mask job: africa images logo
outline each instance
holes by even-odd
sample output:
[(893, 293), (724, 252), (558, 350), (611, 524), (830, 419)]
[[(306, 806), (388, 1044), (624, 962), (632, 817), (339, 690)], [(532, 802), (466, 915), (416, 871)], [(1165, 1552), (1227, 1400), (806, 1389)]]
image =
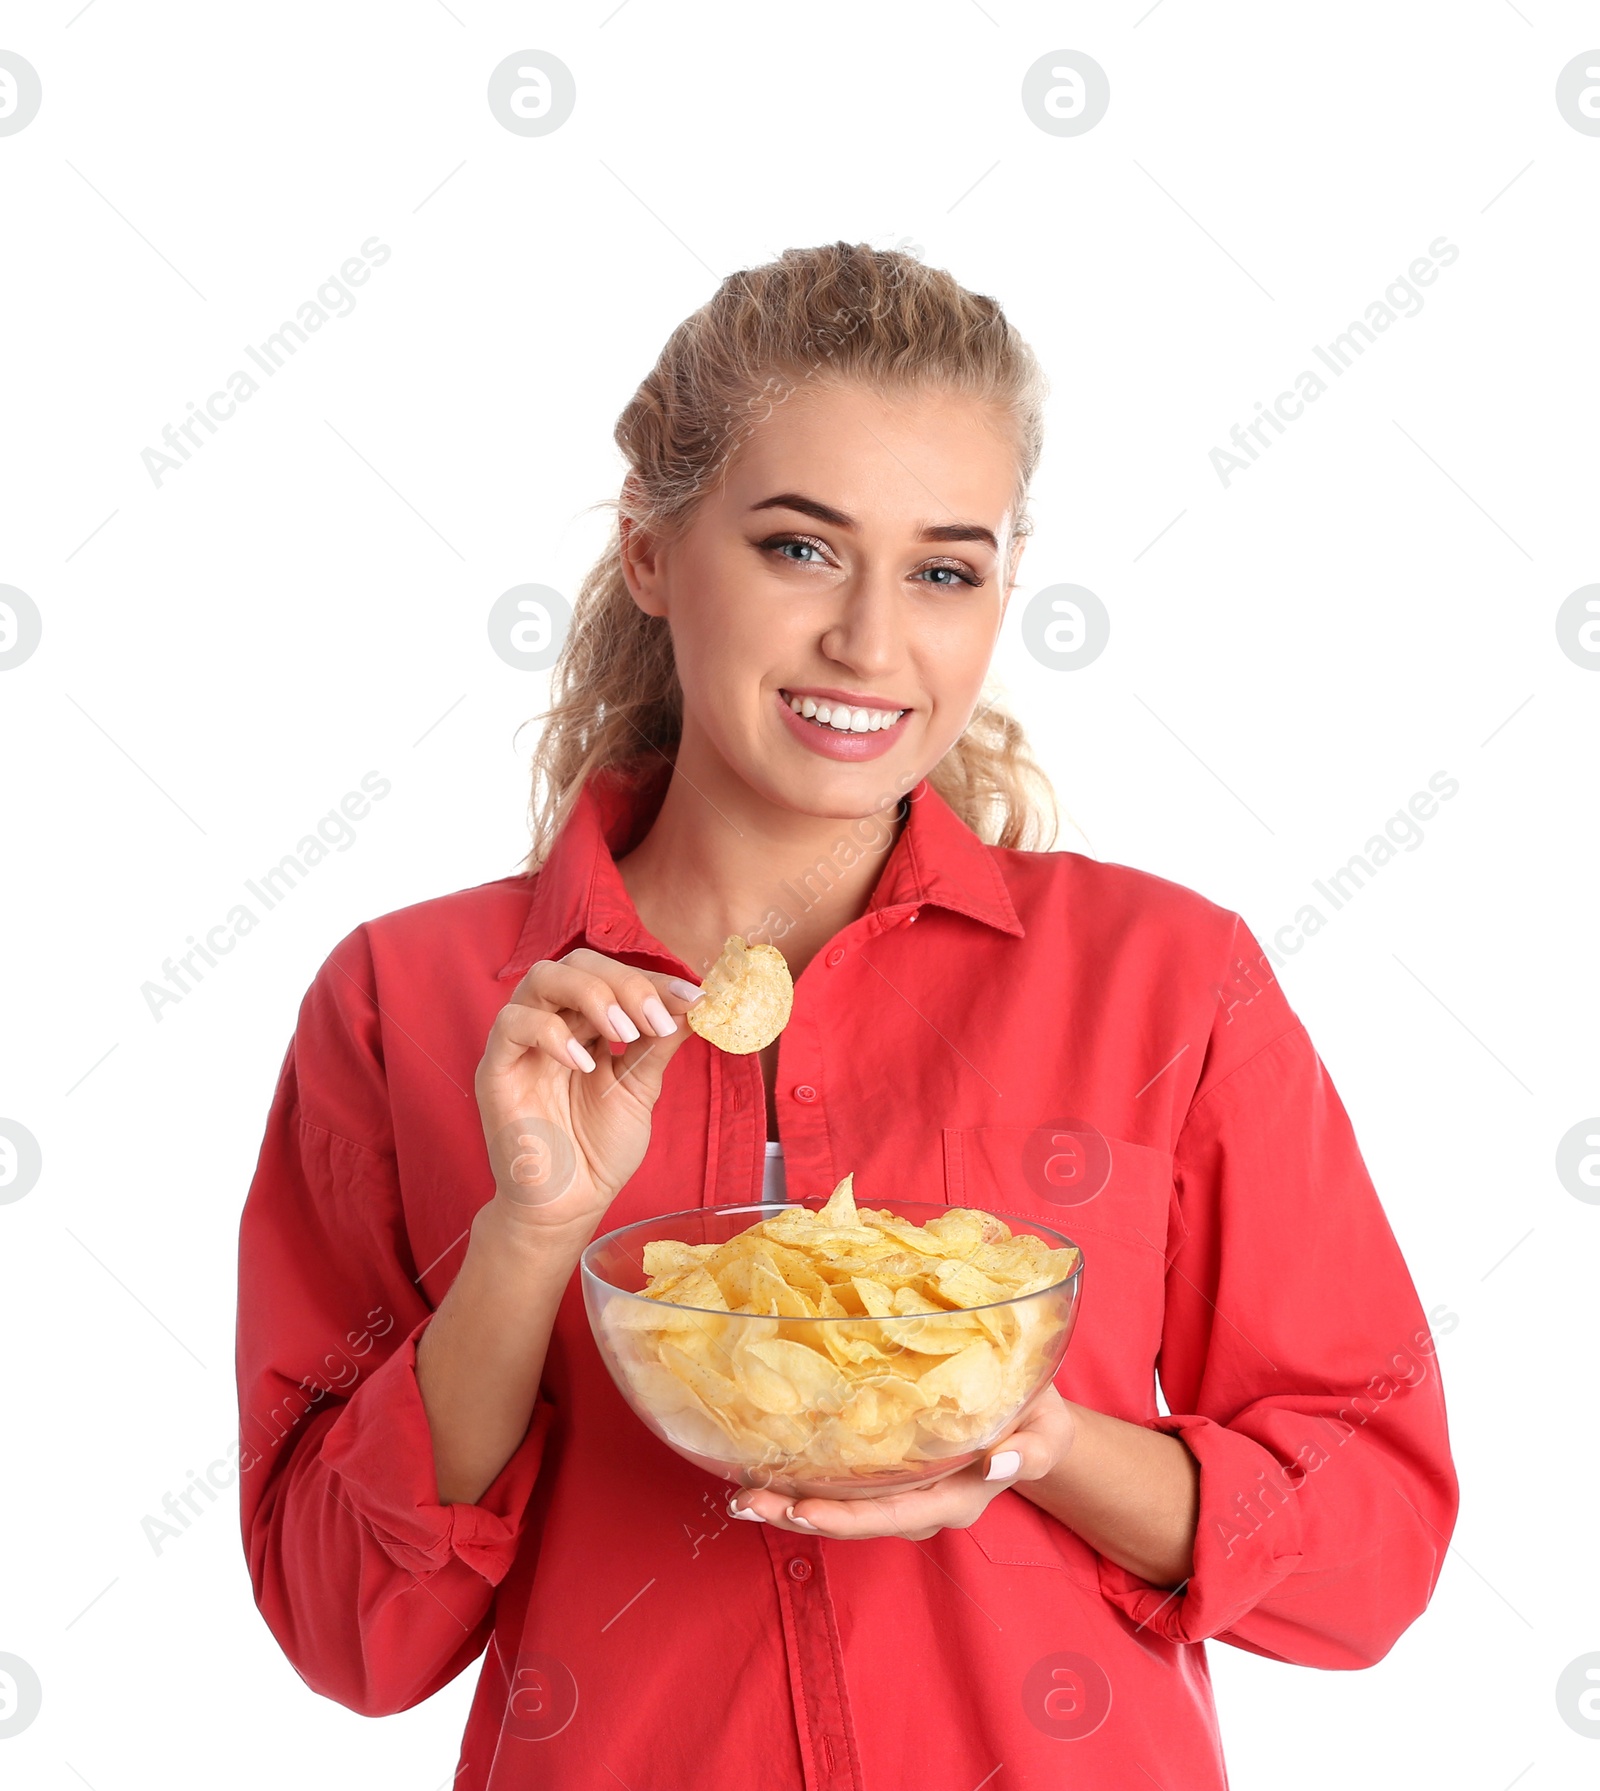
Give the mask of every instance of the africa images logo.
[[(389, 261), (392, 250), (375, 235), (362, 242), (359, 253), (344, 260), (337, 275), (329, 274), (313, 295), (299, 305), (294, 319), (286, 319), (258, 345), (245, 344), (243, 352), (265, 378), (272, 378), (328, 322), (349, 316), (358, 303), (350, 288), (365, 285), (374, 270)], [(183, 467), (206, 442), (199, 428), (214, 436), (262, 386), (249, 370), (238, 368), (225, 379), (227, 389), (211, 392), (202, 406), (188, 400), (189, 415), (178, 425), (166, 424), (161, 434), (162, 447), (144, 447), (140, 458), (158, 490), (166, 476)]]
[[(1326, 344), (1312, 344), (1311, 354), (1337, 380), (1399, 320), (1416, 317), (1425, 304), (1420, 288), (1433, 285), (1442, 270), (1457, 261), (1460, 250), (1441, 234), (1429, 244), (1427, 253), (1413, 260), (1404, 275), (1396, 275), (1379, 298), (1366, 305), (1363, 318), (1353, 320)], [(1329, 383), (1316, 368), (1307, 367), (1294, 377), (1294, 389), (1280, 392), (1270, 406), (1257, 400), (1256, 415), (1247, 425), (1234, 424), (1229, 434), (1230, 447), (1214, 447), (1208, 456), (1225, 490), (1236, 473), (1248, 470), (1274, 442), (1268, 428), (1280, 437), (1287, 433), (1287, 425), (1303, 418), (1307, 407), (1329, 390)]]

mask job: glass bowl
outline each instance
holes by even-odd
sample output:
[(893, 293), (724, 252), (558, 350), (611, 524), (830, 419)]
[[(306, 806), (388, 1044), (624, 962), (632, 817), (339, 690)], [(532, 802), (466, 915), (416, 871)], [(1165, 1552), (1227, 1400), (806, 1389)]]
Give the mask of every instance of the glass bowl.
[[(1064, 1279), (1045, 1288), (983, 1306), (878, 1317), (784, 1317), (675, 1304), (645, 1297), (644, 1245), (658, 1240), (718, 1246), (762, 1220), (802, 1206), (818, 1210), (821, 1197), (800, 1201), (700, 1208), (661, 1215), (612, 1230), (588, 1244), (580, 1263), (584, 1299), (594, 1337), (617, 1388), (647, 1428), (684, 1458), (736, 1485), (768, 1487), (793, 1497), (855, 1498), (928, 1486), (980, 1458), (1059, 1369), (1074, 1325), (1082, 1276), (1082, 1252)], [(885, 1199), (863, 1204), (918, 1225), (959, 1210), (945, 1204)], [(1014, 1235), (1033, 1235), (1052, 1249), (1078, 1249), (1069, 1237), (1028, 1217), (996, 1213)]]

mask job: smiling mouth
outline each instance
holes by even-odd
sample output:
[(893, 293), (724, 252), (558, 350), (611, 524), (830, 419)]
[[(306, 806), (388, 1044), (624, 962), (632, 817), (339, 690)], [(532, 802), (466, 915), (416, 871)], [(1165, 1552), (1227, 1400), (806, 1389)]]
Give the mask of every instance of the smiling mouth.
[(893, 727), (907, 711), (903, 709), (882, 709), (858, 707), (843, 703), (780, 691), (781, 697), (794, 714), (824, 729), (842, 733), (874, 733)]

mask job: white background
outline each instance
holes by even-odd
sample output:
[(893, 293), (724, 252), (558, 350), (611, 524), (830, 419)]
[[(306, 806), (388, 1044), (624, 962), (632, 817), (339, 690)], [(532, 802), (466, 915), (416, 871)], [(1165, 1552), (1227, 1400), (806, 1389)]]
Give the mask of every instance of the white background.
[[(1556, 1143), (1600, 1107), (1592, 1023), (1598, 677), (1557, 649), (1555, 610), (1598, 570), (1595, 336), (1600, 145), (1557, 112), (1557, 71), (1600, 41), (1600, 12), (1560, 0), (1400, 5), (814, 3), (778, 9), (647, 0), (525, 7), (471, 0), (253, 8), (70, 1), (8, 7), (0, 39), (41, 73), (43, 109), (0, 147), (5, 310), (1, 573), (43, 612), (43, 645), (0, 682), (5, 904), (0, 1109), (41, 1141), (40, 1183), (0, 1212), (0, 1381), (5, 1398), (0, 1649), (30, 1661), (45, 1688), (39, 1719), (0, 1747), (0, 1771), (17, 1787), (228, 1784), (436, 1791), (450, 1780), (475, 1668), (421, 1709), (374, 1723), (307, 1691), (253, 1611), (231, 1494), (156, 1555), (140, 1524), (233, 1438), (232, 1330), (237, 1220), (299, 997), (333, 944), (366, 917), (513, 871), (526, 847), (527, 758), (546, 685), (490, 653), (485, 613), (516, 582), (577, 591), (620, 478), (611, 425), (670, 330), (731, 271), (817, 241), (906, 243), (1005, 305), (1053, 380), (1049, 445), (1032, 500), (1038, 526), (995, 667), (1058, 785), (1065, 847), (1158, 872), (1242, 913), (1263, 942), (1440, 769), (1461, 784), (1424, 832), (1279, 970), (1342, 1095), (1438, 1336), (1463, 1508), (1433, 1604), (1377, 1667), (1351, 1674), (1288, 1668), (1215, 1643), (1209, 1650), (1236, 1791), (1432, 1783), (1479, 1791), (1592, 1785), (1600, 1750), (1559, 1720), (1556, 1677), (1599, 1643), (1592, 1413), (1597, 1209), (1557, 1181)], [(394, 786), (338, 852), (158, 1024), (139, 991), (372, 769)], [(394, 253), (335, 320), (158, 489), (139, 457), (374, 234)], [(1425, 298), (1227, 489), (1207, 458), (1442, 234), (1461, 251)], [(1064, 581), (1094, 589), (1113, 619), (1108, 651), (1075, 674), (1036, 665), (1016, 627), (1028, 593)], [(488, 71), (525, 47), (559, 55), (578, 83), (571, 121), (543, 139), (509, 134), (486, 106)], [(1105, 120), (1079, 138), (1045, 135), (1020, 106), (1024, 70), (1062, 47), (1094, 56), (1112, 83)]]

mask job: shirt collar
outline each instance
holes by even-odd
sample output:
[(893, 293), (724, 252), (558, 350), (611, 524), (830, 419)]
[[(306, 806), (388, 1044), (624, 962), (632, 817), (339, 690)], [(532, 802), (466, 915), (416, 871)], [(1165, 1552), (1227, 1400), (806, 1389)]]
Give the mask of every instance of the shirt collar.
[[(643, 926), (616, 865), (617, 856), (626, 854), (643, 838), (660, 807), (672, 768), (666, 759), (648, 766), (637, 760), (593, 774), (584, 784), (537, 875), (526, 921), (511, 958), (498, 974), (500, 979), (524, 974), (538, 956), (559, 957), (583, 942), (613, 956), (626, 949), (677, 961)], [(908, 816), (869, 901), (868, 912), (894, 908), (913, 911), (925, 904), (941, 907), (1018, 937), (1025, 933), (993, 854), (924, 777), (907, 795)]]

